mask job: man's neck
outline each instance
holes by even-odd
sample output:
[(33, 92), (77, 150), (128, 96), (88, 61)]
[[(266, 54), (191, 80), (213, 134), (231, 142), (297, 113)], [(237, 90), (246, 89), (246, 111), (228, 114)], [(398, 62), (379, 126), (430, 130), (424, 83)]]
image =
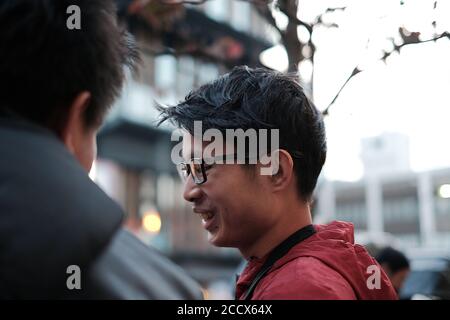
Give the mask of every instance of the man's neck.
[(299, 206), (281, 211), (283, 213), (277, 223), (266, 232), (250, 246), (245, 248), (239, 248), (242, 255), (247, 259), (256, 258), (260, 259), (266, 256), (276, 247), (291, 235), (302, 228), (312, 223), (309, 205), (303, 204)]

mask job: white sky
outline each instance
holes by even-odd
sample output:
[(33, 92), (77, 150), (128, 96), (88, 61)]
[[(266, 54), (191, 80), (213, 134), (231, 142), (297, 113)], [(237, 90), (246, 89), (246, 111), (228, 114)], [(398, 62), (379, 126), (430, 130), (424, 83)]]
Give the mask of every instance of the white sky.
[[(307, 1), (300, 1), (301, 9), (299, 16), (306, 21), (312, 21), (316, 15), (329, 7), (348, 6), (344, 12), (329, 15), (329, 21), (338, 22), (340, 29), (318, 29), (315, 33), (314, 38), (317, 48), (315, 62), (314, 102), (320, 110), (327, 106), (357, 63), (366, 70), (354, 77), (343, 91), (331, 110), (330, 114), (326, 121), (329, 151), (324, 173), (327, 178), (341, 180), (354, 180), (360, 178), (363, 172), (359, 156), (361, 138), (374, 136), (386, 132), (398, 132), (408, 135), (410, 139), (410, 160), (412, 169), (418, 171), (439, 167), (450, 167), (450, 58), (450, 40), (441, 38), (437, 43), (415, 44), (404, 47), (399, 55), (393, 54), (385, 64), (379, 61), (381, 50), (390, 48), (389, 36), (398, 38), (398, 27), (403, 26), (412, 31), (421, 31), (421, 39), (428, 39), (432, 37), (433, 30), (430, 22), (437, 20), (437, 32), (450, 31), (450, 1), (444, 0), (438, 1), (437, 9), (433, 10), (433, 1), (423, 0), (404, 0), (404, 5), (400, 6), (400, 0), (335, 0)], [(271, 58), (283, 63), (284, 54), (277, 51)]]

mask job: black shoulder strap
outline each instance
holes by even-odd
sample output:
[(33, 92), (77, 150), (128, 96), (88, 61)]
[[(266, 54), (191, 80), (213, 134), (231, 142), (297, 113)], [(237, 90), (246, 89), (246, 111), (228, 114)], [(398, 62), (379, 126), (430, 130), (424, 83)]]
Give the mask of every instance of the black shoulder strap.
[(289, 250), (297, 244), (303, 241), (315, 233), (314, 225), (309, 225), (297, 231), (285, 240), (272, 251), (266, 261), (261, 268), (257, 275), (256, 275), (244, 296), (244, 300), (250, 300), (253, 294), (253, 292), (259, 282), (266, 274), (275, 263), (277, 261), (283, 257)]

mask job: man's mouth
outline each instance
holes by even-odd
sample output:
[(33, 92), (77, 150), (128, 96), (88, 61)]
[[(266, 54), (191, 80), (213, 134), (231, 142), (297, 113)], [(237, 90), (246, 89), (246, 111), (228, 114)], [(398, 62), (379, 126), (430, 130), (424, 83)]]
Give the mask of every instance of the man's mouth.
[(199, 214), (202, 218), (205, 221), (207, 221), (213, 218), (214, 214), (211, 212), (204, 212)]
[(199, 215), (202, 219), (203, 223), (203, 227), (209, 231), (213, 226), (213, 225), (215, 214), (212, 210), (202, 210), (194, 208), (193, 211)]

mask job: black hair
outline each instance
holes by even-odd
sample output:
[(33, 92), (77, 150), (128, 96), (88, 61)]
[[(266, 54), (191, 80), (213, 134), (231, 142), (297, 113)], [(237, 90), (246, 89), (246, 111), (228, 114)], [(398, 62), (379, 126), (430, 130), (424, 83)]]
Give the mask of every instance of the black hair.
[(262, 68), (252, 69), (245, 66), (235, 68), (230, 72), (190, 93), (182, 103), (166, 108), (158, 107), (162, 114), (161, 123), (168, 120), (185, 129), (192, 134), (194, 129), (194, 121), (202, 121), (202, 130), (214, 128), (223, 132), (227, 129), (279, 129), (279, 147), (288, 151), (293, 158), (295, 172), (298, 184), (298, 192), (302, 199), (309, 201), (326, 158), (326, 140), (325, 129), (322, 115), (305, 95), (295, 74), (286, 74)]
[(386, 264), (392, 273), (396, 273), (397, 272), (405, 269), (409, 269), (410, 265), (408, 260), (406, 256), (401, 252), (391, 247), (387, 247), (378, 252), (375, 258), (380, 264)]
[[(106, 112), (120, 92), (124, 78), (124, 67), (127, 66), (134, 70), (137, 53), (130, 36), (118, 25), (115, 2), (110, 0), (0, 0), (0, 111), (11, 113), (57, 132), (64, 128), (70, 104), (79, 93), (85, 90), (91, 92), (91, 98), (84, 115), (85, 125), (90, 126), (101, 123)], [(67, 22), (69, 17), (68, 8), (73, 5), (80, 7), (81, 29), (68, 29)]]

